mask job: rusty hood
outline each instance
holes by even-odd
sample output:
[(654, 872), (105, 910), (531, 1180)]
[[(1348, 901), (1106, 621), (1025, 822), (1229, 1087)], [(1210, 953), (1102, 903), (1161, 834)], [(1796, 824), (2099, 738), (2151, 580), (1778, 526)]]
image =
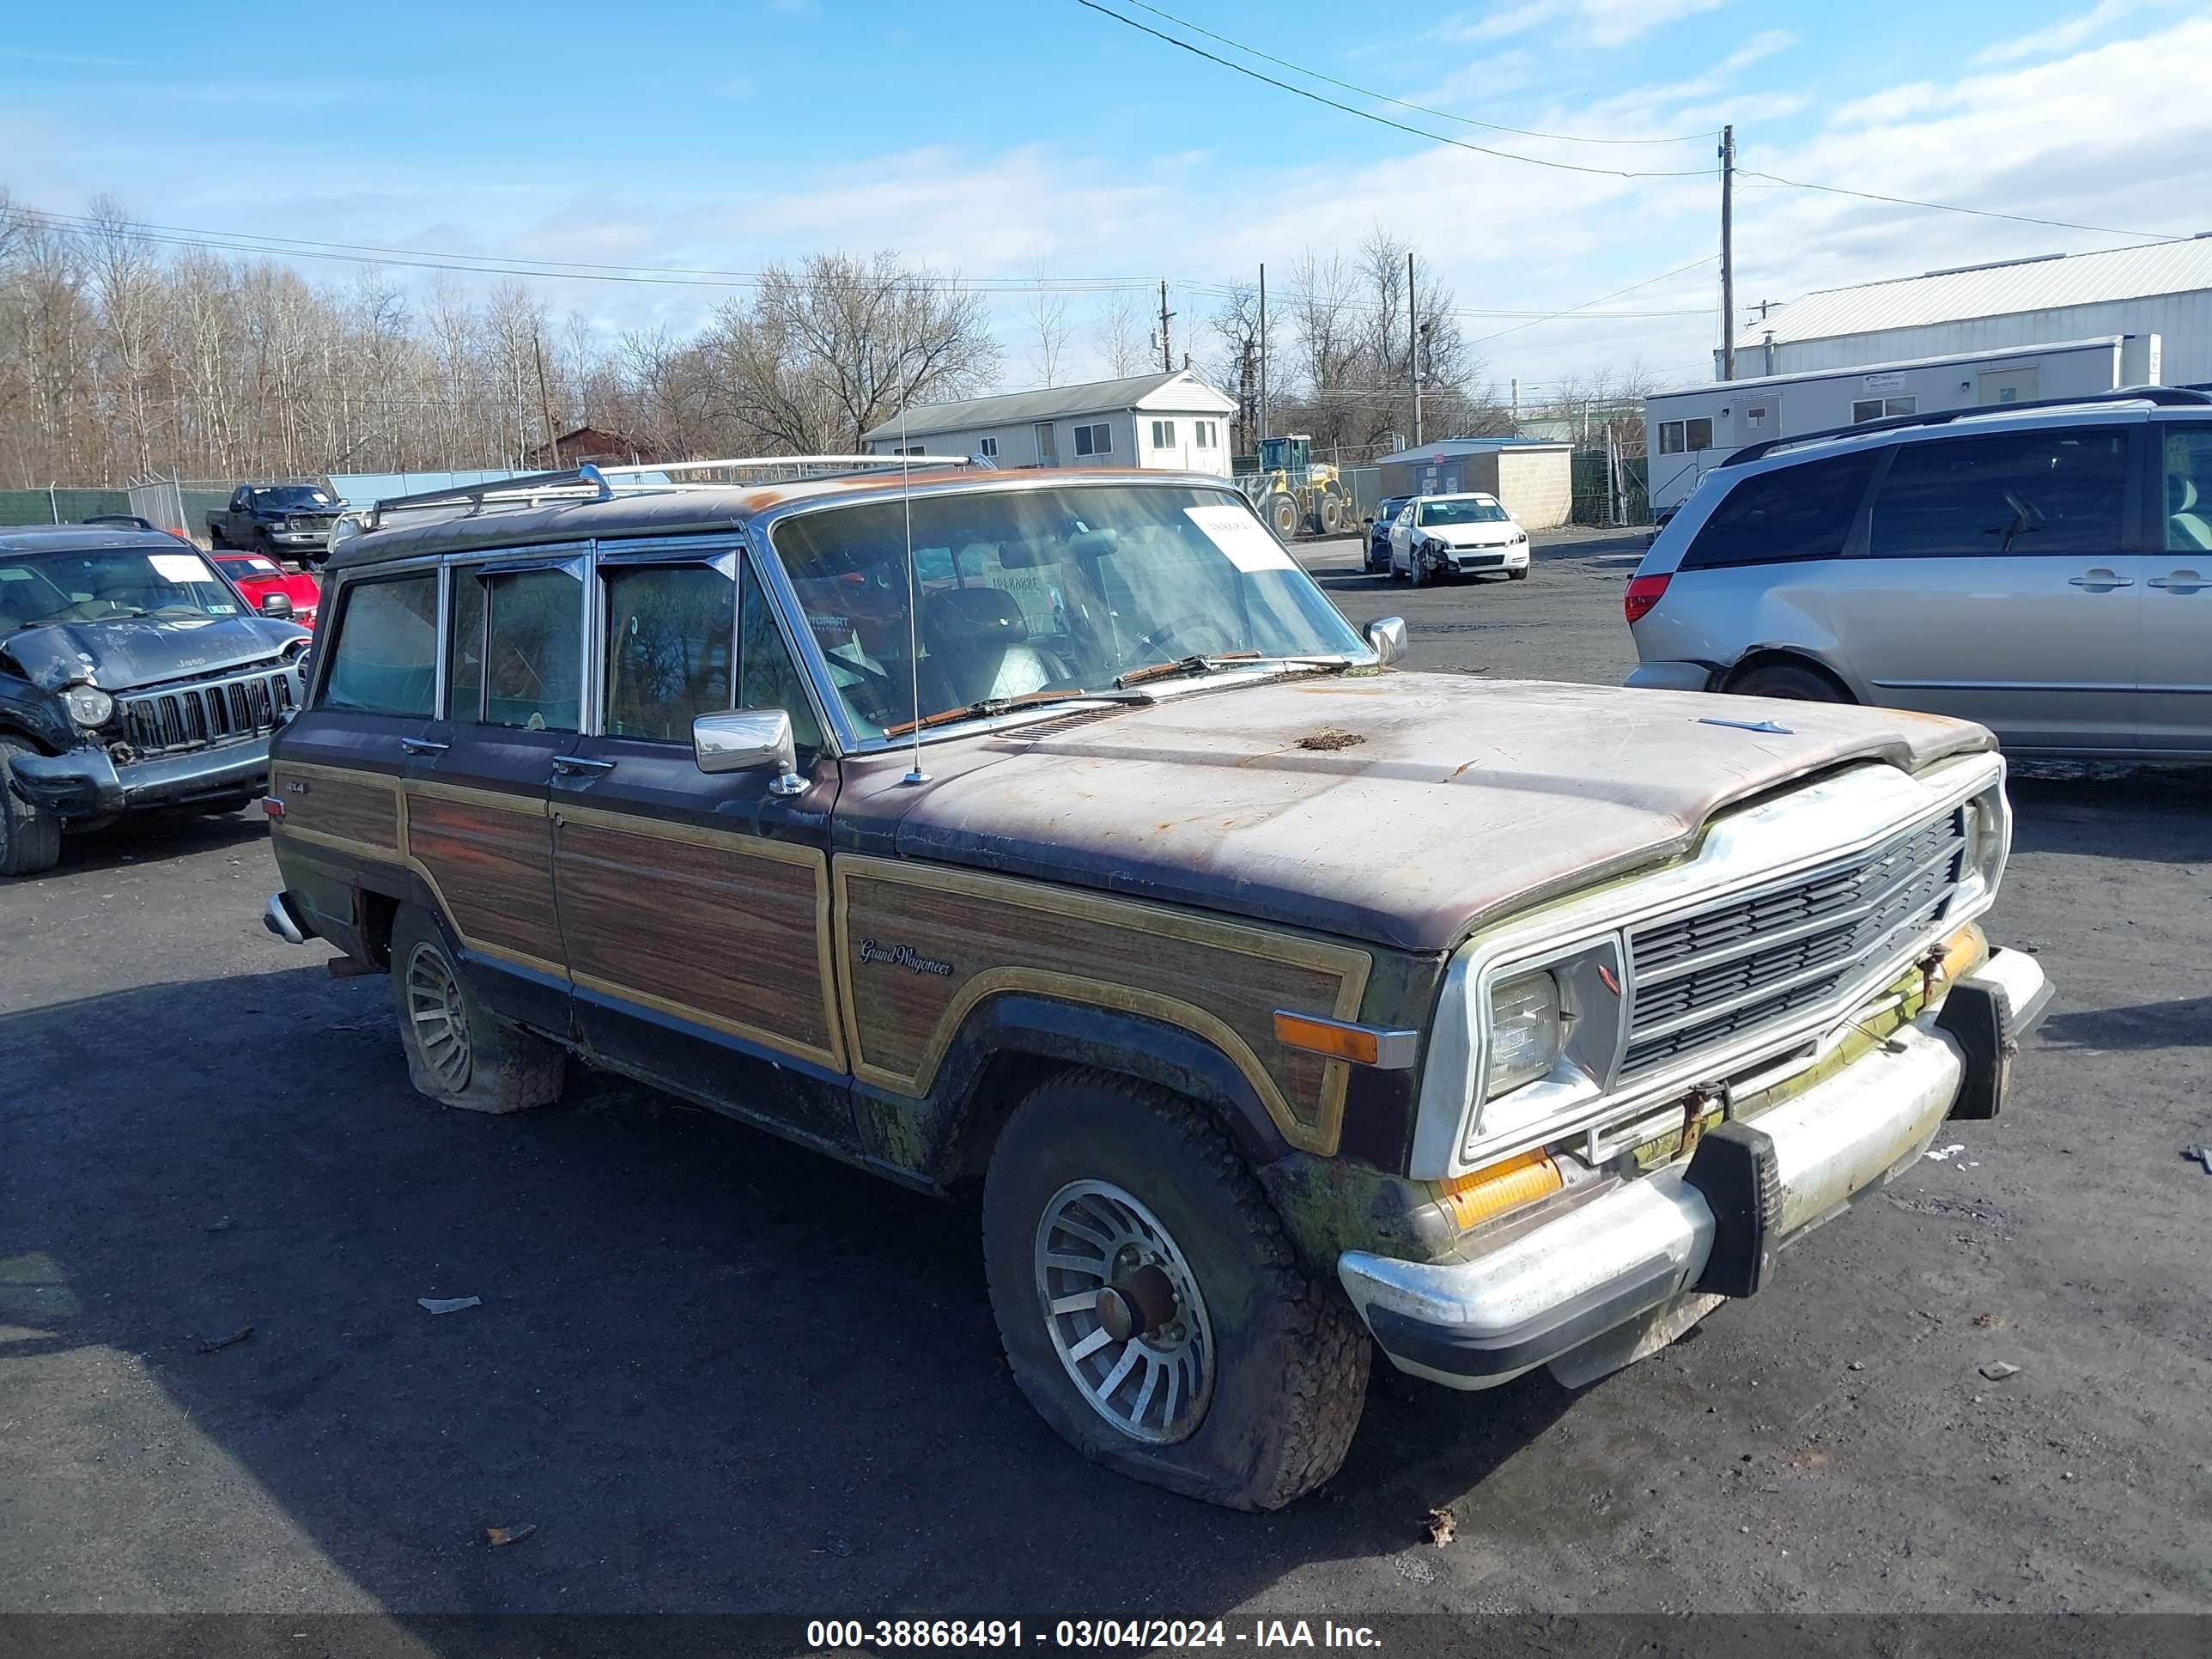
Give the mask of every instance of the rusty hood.
[(1690, 848), (1708, 817), (1730, 805), (1843, 763), (1871, 760), (1914, 770), (1945, 756), (1993, 744), (1979, 726), (1901, 711), (1431, 674), (1390, 673), (1207, 690), (1081, 720), (949, 745), (929, 784), (847, 793), (861, 817), (896, 813), (895, 844), (901, 856), (1017, 873), (1309, 928), (1415, 951), (1449, 951), (1477, 927), (1553, 895), (1667, 860)]

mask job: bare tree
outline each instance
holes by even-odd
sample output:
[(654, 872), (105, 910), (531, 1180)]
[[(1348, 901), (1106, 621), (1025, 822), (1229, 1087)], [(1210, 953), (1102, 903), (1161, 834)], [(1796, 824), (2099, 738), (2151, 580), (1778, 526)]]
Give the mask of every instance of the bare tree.
[(1030, 273), (1036, 285), (1023, 307), (1024, 330), (1029, 346), (1028, 362), (1032, 373), (1042, 386), (1050, 387), (1060, 383), (1066, 349), (1073, 334), (1067, 295), (1049, 287), (1051, 278), (1044, 260), (1034, 260)]
[(1115, 378), (1127, 378), (1142, 374), (1151, 364), (1152, 354), (1147, 343), (1150, 337), (1144, 312), (1131, 291), (1118, 289), (1101, 305), (1094, 321), (1093, 344)]

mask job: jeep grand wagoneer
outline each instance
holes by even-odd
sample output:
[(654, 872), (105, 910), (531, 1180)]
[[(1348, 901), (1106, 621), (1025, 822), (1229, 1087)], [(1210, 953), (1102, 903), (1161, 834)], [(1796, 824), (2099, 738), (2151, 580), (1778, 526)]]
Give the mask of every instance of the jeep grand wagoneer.
[(1730, 1297), (1790, 1293), (1776, 1251), (1913, 1161), (1947, 1118), (1996, 1113), (2017, 1043), (2048, 996), (2034, 960), (1984, 941), (2010, 836), (2002, 761), (1978, 726), (1892, 711), (1398, 672), (1401, 626), (1349, 627), (1230, 485), (1203, 477), (927, 468), (711, 488), (571, 473), (386, 507), (337, 550), (307, 708), (276, 739), (270, 810), (283, 881), (269, 925), (388, 973), (414, 1083), (434, 1101), (500, 1112), (552, 1102), (571, 1058), (629, 1074), (918, 1187), (981, 1189), (984, 1274), (1015, 1379), (1042, 1414), (1084, 1453), (1149, 1481), (1239, 1508), (1280, 1506), (1332, 1474), (1358, 1419), (1370, 1352), (1449, 1387), (1485, 1389), (1542, 1365), (1578, 1384), (1656, 1349)]

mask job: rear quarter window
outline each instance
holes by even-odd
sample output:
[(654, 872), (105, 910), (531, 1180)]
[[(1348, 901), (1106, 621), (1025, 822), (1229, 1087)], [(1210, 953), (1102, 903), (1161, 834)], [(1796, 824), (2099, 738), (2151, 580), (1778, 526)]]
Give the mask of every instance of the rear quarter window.
[(1683, 556), (1683, 570), (1835, 558), (1841, 556), (1881, 452), (1869, 451), (1776, 469), (1742, 478), (1717, 505)]

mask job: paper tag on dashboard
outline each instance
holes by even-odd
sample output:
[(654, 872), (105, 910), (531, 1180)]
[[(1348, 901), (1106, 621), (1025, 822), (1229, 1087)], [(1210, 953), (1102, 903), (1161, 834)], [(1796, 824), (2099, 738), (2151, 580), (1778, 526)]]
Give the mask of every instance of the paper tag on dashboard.
[(186, 584), (211, 583), (214, 580), (207, 566), (198, 556), (191, 554), (149, 554), (149, 561), (157, 574), (166, 580)]
[(1250, 572), (1293, 568), (1292, 561), (1281, 544), (1249, 510), (1233, 504), (1185, 507), (1185, 514), (1224, 553), (1239, 570)]

